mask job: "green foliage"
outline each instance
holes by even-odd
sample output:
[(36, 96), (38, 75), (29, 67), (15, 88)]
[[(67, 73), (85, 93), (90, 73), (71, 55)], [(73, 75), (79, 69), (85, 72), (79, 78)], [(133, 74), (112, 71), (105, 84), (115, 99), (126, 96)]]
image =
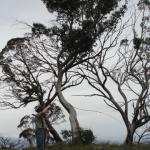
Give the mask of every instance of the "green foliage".
[(84, 130), (81, 130), (81, 139), (83, 144), (91, 144), (93, 141), (94, 143), (95, 137), (91, 129), (86, 130), (88, 129)]
[(14, 83), (10, 85), (12, 86), (12, 92), (16, 98), (21, 102), (19, 103), (24, 103), (25, 105), (30, 102), (39, 100), (43, 100), (43, 96), (45, 91), (42, 89), (38, 80), (39, 79), (34, 78), (33, 74), (37, 71), (37, 67), (41, 64), (36, 62), (38, 61), (34, 59), (36, 58), (29, 57), (31, 56), (29, 50), (27, 53), (29, 38), (25, 37), (26, 38), (14, 38), (8, 41), (6, 47), (1, 51), (0, 56), (0, 62), (2, 66), (3, 72), (6, 75), (4, 76), (3, 77), (3, 81), (5, 81), (8, 83)]
[(148, 0), (139, 0), (138, 5), (138, 6), (140, 10), (145, 9), (145, 7), (149, 8), (150, 10), (150, 1)]
[(128, 45), (128, 39), (122, 39), (120, 43), (120, 46), (124, 46), (123, 45), (125, 46)]
[(70, 10), (74, 11), (79, 8), (82, 2), (81, 0), (75, 0), (77, 1), (71, 0), (42, 0), (46, 5), (46, 6), (50, 11), (54, 11), (60, 9), (59, 11), (65, 11)]
[[(94, 44), (99, 35), (112, 29), (115, 28), (118, 21), (125, 12), (126, 8), (126, 4), (121, 7), (119, 5), (120, 0), (111, 0), (113, 1), (107, 0), (75, 0), (77, 1), (71, 0), (42, 0), (50, 12), (56, 12), (57, 16), (57, 21), (60, 23), (61, 27), (57, 27), (49, 29), (49, 31), (55, 31), (53, 32), (56, 36), (57, 34), (57, 39), (59, 39), (61, 44), (61, 47), (64, 52), (62, 55), (63, 58), (68, 52), (75, 57), (83, 58), (88, 55), (85, 54), (93, 51)], [(40, 28), (42, 27), (43, 30), (43, 25), (38, 28), (42, 29)]]
[(77, 53), (82, 53), (87, 51), (91, 51), (93, 42), (95, 41), (92, 40), (92, 36), (85, 31), (80, 29), (75, 29), (77, 30), (73, 29), (75, 30), (70, 31), (68, 35), (62, 35), (62, 47), (64, 50), (69, 52), (72, 53), (76, 52)]
[(139, 38), (134, 37), (136, 38), (133, 39), (134, 47), (134, 48), (138, 50), (139, 49), (141, 44), (143, 40)]
[[(80, 129), (81, 141), (82, 144), (91, 144), (93, 141), (94, 143), (95, 137), (91, 129)], [(66, 142), (67, 143), (71, 143), (72, 132), (69, 130), (62, 130), (61, 133), (63, 137)]]
[(66, 143), (71, 143), (72, 132), (69, 130), (62, 130), (61, 132), (62, 136)]
[(46, 32), (46, 28), (43, 24), (37, 23), (33, 23), (33, 25), (32, 30), (33, 34), (38, 36), (39, 35), (47, 33)]
[[(118, 2), (121, 0), (111, 0), (113, 1), (107, 0), (75, 0), (77, 1), (71, 0), (42, 0), (45, 4), (47, 8), (50, 12), (54, 12), (55, 11), (61, 14), (66, 14), (64, 15), (70, 16), (74, 14), (79, 15), (83, 10), (81, 9), (84, 9), (88, 17), (95, 12), (101, 11), (101, 14), (106, 14), (110, 12), (112, 10), (118, 6)], [(69, 13), (70, 11), (70, 15)]]

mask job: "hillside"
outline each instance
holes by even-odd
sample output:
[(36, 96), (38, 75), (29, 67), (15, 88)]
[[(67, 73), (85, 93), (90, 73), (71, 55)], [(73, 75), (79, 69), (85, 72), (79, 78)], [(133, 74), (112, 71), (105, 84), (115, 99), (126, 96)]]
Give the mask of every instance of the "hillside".
[[(60, 145), (62, 144), (58, 145), (59, 144), (55, 145), (49, 146), (45, 149), (48, 150), (150, 150), (150, 145), (135, 145), (131, 146), (115, 145), (105, 144), (93, 145), (95, 144), (91, 145)], [(26, 148), (28, 149), (24, 149), (27, 150), (36, 150), (36, 148)], [(4, 150), (5, 149), (0, 149), (0, 150)]]

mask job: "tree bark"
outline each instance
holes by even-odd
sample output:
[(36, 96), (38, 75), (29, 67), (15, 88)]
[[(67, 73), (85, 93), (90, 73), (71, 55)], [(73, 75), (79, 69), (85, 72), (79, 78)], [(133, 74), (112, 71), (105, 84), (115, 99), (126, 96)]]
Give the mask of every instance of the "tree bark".
[(45, 121), (50, 132), (53, 136), (53, 137), (56, 142), (57, 143), (61, 143), (62, 141), (61, 137), (59, 135), (55, 129), (53, 127), (47, 118), (45, 116)]
[(131, 133), (127, 133), (126, 140), (125, 141), (125, 145), (132, 145), (133, 143), (133, 134)]
[(30, 147), (33, 147), (32, 137), (28, 137), (27, 139), (29, 143)]
[(69, 114), (69, 118), (71, 126), (72, 136), (72, 142), (75, 143), (79, 143), (81, 142), (80, 138), (81, 140), (80, 132), (79, 121), (78, 123), (76, 111), (73, 106), (69, 103), (67, 102), (62, 93), (61, 88), (62, 80), (58, 80), (56, 87), (56, 92), (57, 90), (59, 100), (60, 102), (67, 111)]
[(133, 125), (129, 125), (127, 128), (127, 134), (126, 139), (124, 143), (126, 145), (132, 145), (133, 143), (133, 137), (135, 129), (134, 130)]

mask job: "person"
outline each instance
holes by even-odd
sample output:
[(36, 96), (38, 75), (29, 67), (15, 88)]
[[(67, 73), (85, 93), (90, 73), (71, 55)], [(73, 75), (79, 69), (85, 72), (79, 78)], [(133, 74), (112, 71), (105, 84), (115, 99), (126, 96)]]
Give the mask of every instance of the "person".
[(47, 126), (44, 118), (48, 112), (49, 105), (45, 107), (41, 106), (36, 106), (35, 108), (36, 114), (34, 114), (35, 131), (36, 142), (38, 150), (44, 150), (45, 148), (45, 142), (46, 138)]

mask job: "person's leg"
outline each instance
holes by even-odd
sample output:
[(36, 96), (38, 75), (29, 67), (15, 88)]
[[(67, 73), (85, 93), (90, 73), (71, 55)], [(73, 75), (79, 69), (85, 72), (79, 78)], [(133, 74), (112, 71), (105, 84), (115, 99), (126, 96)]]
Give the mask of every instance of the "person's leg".
[(36, 142), (38, 150), (44, 150), (45, 146), (45, 133), (46, 135), (45, 130), (46, 129), (40, 128), (38, 130), (37, 128), (35, 135), (36, 133)]

